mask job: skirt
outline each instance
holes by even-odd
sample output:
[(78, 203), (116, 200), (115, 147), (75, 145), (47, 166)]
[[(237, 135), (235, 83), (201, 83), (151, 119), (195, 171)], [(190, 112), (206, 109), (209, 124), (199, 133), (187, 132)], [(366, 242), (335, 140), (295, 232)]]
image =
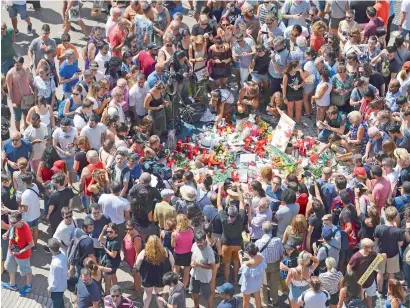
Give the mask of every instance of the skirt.
[(163, 109), (157, 110), (149, 111), (150, 116), (153, 118), (154, 126), (154, 134), (159, 136), (159, 137), (167, 132), (167, 125), (166, 112), (164, 107)]
[(191, 262), (192, 251), (184, 254), (178, 254), (174, 252), (175, 265), (180, 266), (190, 266)]
[(309, 285), (303, 286), (296, 286), (292, 284), (291, 284), (289, 288), (289, 299), (292, 301), (297, 301), (298, 299), (302, 294), (305, 291), (309, 288)]

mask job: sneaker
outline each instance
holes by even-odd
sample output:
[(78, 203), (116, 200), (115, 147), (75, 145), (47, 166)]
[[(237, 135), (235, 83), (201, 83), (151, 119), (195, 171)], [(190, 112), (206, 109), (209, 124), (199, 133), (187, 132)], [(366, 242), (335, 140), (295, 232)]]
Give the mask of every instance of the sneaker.
[(16, 35), (20, 33), (18, 29), (14, 30), (15, 35)]
[(1, 286), (3, 289), (7, 289), (13, 291), (18, 291), (18, 286), (17, 284), (13, 285), (9, 285), (11, 284), (8, 282), (7, 283), (5, 282), (1, 284)]
[(383, 293), (381, 293), (378, 291), (376, 291), (376, 296), (380, 299), (384, 298), (384, 297)]
[(188, 15), (192, 17), (195, 13), (195, 10), (191, 9), (190, 11), (189, 9)]
[(48, 246), (44, 246), (43, 248), (46, 253), (51, 253), (51, 252)]
[(20, 290), (19, 294), (20, 296), (24, 296), (28, 295), (31, 291), (32, 289), (32, 285), (24, 285), (24, 287)]
[(37, 249), (37, 245), (34, 245), (32, 248), (33, 251), (36, 251)]
[(32, 34), (32, 24), (29, 24), (27, 27), (27, 32), (28, 34)]

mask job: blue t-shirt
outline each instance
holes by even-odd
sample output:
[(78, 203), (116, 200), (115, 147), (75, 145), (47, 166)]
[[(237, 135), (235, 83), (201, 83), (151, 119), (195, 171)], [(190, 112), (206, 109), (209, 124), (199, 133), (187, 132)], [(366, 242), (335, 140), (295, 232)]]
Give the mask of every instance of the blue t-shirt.
[(330, 209), (331, 206), (333, 202), (333, 199), (337, 197), (337, 195), (335, 187), (332, 183), (325, 182), (323, 179), (318, 179), (317, 181), (320, 186), (321, 186), (322, 198), (326, 210)]
[(227, 301), (228, 300), (222, 300), (218, 306), (216, 307), (219, 308), (236, 308), (241, 306), (240, 303), (240, 301), (238, 297), (234, 296), (231, 300)]
[[(72, 64), (68, 64), (65, 60), (61, 65), (59, 69), (59, 75), (65, 79), (70, 79), (79, 70), (78, 66), (78, 62), (76, 61)], [(74, 80), (67, 83), (63, 84), (63, 91), (66, 92), (72, 93), (72, 89), (75, 84), (78, 83), (79, 79), (78, 78)]]
[(386, 132), (385, 134), (383, 131), (382, 136), (382, 137), (376, 140), (372, 138), (369, 138), (370, 147), (370, 151), (369, 154), (371, 155), (375, 155), (382, 151), (382, 143), (387, 140), (391, 140), (390, 139)]
[[(28, 160), (30, 155), (33, 150), (32, 146), (30, 142), (24, 139), (22, 139), (22, 145), (18, 148), (13, 147), (12, 144), (12, 140), (10, 139), (4, 143), (3, 148), (3, 149), (6, 154), (7, 159), (13, 162), (17, 163), (17, 160), (22, 157), (26, 158)], [(16, 169), (11, 168), (9, 164), (8, 166), (9, 170), (11, 173), (18, 170)]]
[(161, 77), (161, 79), (158, 75), (156, 71), (154, 71), (148, 76), (147, 81), (150, 88), (153, 88), (155, 84), (156, 81), (160, 80), (164, 82), (166, 82), (166, 77), (164, 73)]
[(96, 302), (101, 300), (101, 292), (99, 287), (96, 282), (92, 279), (92, 283), (89, 285), (85, 285), (85, 284), (80, 277), (77, 285), (78, 295), (78, 308), (87, 308), (92, 306), (92, 302)]
[[(273, 199), (277, 200), (281, 200), (282, 198), (282, 189), (280, 188), (275, 192), (272, 191), (272, 186), (267, 184), (266, 191), (267, 196)], [(281, 201), (271, 201), (270, 203), (272, 211), (272, 212), (276, 212), (278, 209), (281, 203)]]

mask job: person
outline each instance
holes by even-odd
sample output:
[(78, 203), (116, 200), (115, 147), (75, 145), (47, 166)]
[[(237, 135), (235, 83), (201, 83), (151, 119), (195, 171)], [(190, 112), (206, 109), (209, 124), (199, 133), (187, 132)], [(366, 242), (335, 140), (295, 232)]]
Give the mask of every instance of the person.
[(327, 291), (322, 289), (322, 283), (318, 277), (314, 276), (310, 278), (310, 288), (302, 293), (297, 302), (303, 304), (304, 307), (308, 308), (319, 307), (323, 307), (327, 305), (327, 303), (330, 299), (330, 295)]
[(288, 116), (293, 119), (293, 112), (295, 107), (295, 121), (299, 125), (302, 113), (303, 91), (304, 81), (301, 69), (297, 60), (293, 60), (289, 62), (284, 71), (283, 80), (283, 98), (285, 103), (287, 107)]
[(78, 62), (76, 59), (75, 52), (71, 49), (67, 49), (64, 54), (65, 59), (59, 68), (60, 84), (63, 85), (62, 89), (64, 93), (65, 98), (69, 98), (73, 91), (73, 87), (79, 82), (79, 78), (81, 75), (81, 71), (78, 66)]
[(151, 37), (153, 34), (153, 22), (150, 20), (153, 20), (153, 12), (150, 4), (144, 2), (141, 6), (143, 14), (135, 16), (134, 23), (134, 33), (136, 34), (137, 42), (137, 48), (140, 50), (145, 50), (148, 45), (151, 41)]
[(88, 307), (98, 308), (101, 300), (101, 294), (98, 285), (91, 275), (91, 270), (87, 268), (82, 268), (80, 275), (81, 275), (77, 285), (77, 296), (78, 308), (90, 308)]
[(13, 57), (16, 56), (16, 52), (14, 47), (15, 37), (15, 33), (13, 29), (14, 28), (7, 27), (6, 23), (2, 21), (1, 26), (1, 46), (2, 44), (1, 53), (1, 74), (5, 76), (9, 70), (13, 67)]
[(78, 244), (79, 250), (79, 254), (81, 258), (78, 263), (74, 264), (70, 264), (70, 272), (74, 272), (76, 276), (80, 276), (80, 271), (83, 267), (84, 261), (86, 257), (93, 258), (91, 259), (96, 260), (93, 241), (90, 235), (92, 234), (94, 226), (94, 222), (89, 218), (85, 218), (81, 226), (75, 228), (72, 234), (72, 238), (76, 236), (79, 240), (82, 236), (83, 237), (81, 241), (80, 240)]
[(183, 283), (179, 281), (179, 277), (177, 273), (173, 272), (169, 272), (164, 274), (163, 279), (165, 285), (169, 287), (169, 296), (167, 301), (160, 295), (158, 299), (167, 307), (171, 307), (170, 306), (178, 308), (186, 308), (186, 300), (185, 289)]
[(405, 128), (402, 130), (400, 129), (400, 125), (395, 123), (391, 123), (387, 128), (387, 132), (389, 136), (394, 142), (397, 148), (399, 148), (410, 149), (410, 130)]
[(144, 105), (144, 109), (148, 111), (148, 112), (152, 117), (155, 123), (154, 128), (154, 135), (162, 136), (166, 131), (167, 119), (165, 109), (169, 106), (169, 102), (164, 99), (163, 94), (165, 88), (165, 84), (161, 81), (156, 81), (154, 86), (147, 94), (145, 98)]
[(385, 303), (385, 307), (395, 307), (400, 308), (405, 307), (402, 305), (406, 302), (405, 293), (405, 292), (401, 283), (401, 282), (396, 279), (389, 279), (388, 282), (388, 292), (387, 290), (388, 297)]
[(177, 215), (175, 208), (171, 205), (171, 201), (174, 197), (175, 196), (175, 192), (173, 190), (169, 189), (165, 189), (161, 191), (161, 196), (162, 200), (161, 202), (156, 204), (155, 207), (153, 215), (153, 220), (158, 223), (159, 226), (161, 230), (165, 230), (165, 221), (168, 219), (176, 219)]
[(232, 51), (229, 44), (223, 42), (222, 38), (216, 38), (213, 45), (208, 49), (208, 55), (210, 71), (210, 77), (214, 80), (214, 84), (215, 88), (219, 87), (226, 88), (228, 80), (228, 75), (229, 69), (231, 65), (232, 59)]
[(277, 237), (283, 238), (285, 231), (287, 227), (291, 222), (293, 218), (299, 213), (299, 205), (296, 201), (296, 194), (293, 190), (287, 189), (282, 192), (282, 200), (281, 198), (282, 206), (276, 211), (275, 217), (278, 222), (278, 230)]
[(41, 36), (31, 41), (28, 51), (29, 64), (31, 68), (36, 67), (37, 67), (40, 60), (44, 57), (47, 46), (52, 46), (55, 50), (56, 46), (56, 43), (54, 39), (50, 38), (50, 25), (46, 24), (43, 24), (41, 30)]
[(79, 55), (77, 49), (74, 45), (70, 43), (71, 38), (69, 34), (67, 33), (63, 33), (61, 36), (61, 44), (57, 45), (56, 50), (56, 56), (59, 61), (59, 65), (61, 65), (64, 60), (65, 60), (64, 53), (66, 50), (71, 49), (74, 51), (77, 61), (79, 57)]
[(345, 275), (343, 281), (341, 285), (340, 292), (338, 307), (342, 307), (345, 305), (350, 305), (351, 303), (362, 304), (363, 302), (363, 297), (362, 288), (358, 282), (356, 280), (356, 276), (354, 272), (350, 270), (348, 270)]
[(370, 174), (372, 179), (371, 182), (372, 197), (377, 208), (380, 213), (385, 204), (391, 193), (391, 186), (389, 180), (383, 176), (383, 171), (381, 167), (376, 165), (371, 167)]
[(351, 111), (347, 117), (351, 124), (349, 132), (345, 135), (347, 140), (346, 140), (353, 153), (355, 154), (359, 153), (363, 155), (365, 152), (366, 145), (369, 139), (367, 131), (368, 131), (368, 126), (367, 122), (363, 121), (361, 117), (360, 112), (356, 111)]
[(143, 241), (141, 236), (137, 231), (135, 223), (131, 220), (126, 220), (126, 234), (123, 239), (123, 245), (122, 245), (124, 253), (124, 261), (127, 263), (131, 270), (134, 281), (134, 288), (138, 294), (141, 290), (141, 278), (138, 272), (134, 269), (134, 265), (137, 258), (143, 247)]
[(18, 21), (17, 18), (17, 14), (19, 14), (21, 19), (26, 21), (27, 23), (27, 34), (31, 34), (32, 32), (32, 26), (33, 26), (29, 16), (28, 17), (27, 8), (27, 3), (25, 0), (23, 1), (16, 1), (12, 0), (8, 5), (8, 12), (9, 16), (11, 19), (12, 24), (15, 34), (19, 34), (19, 30), (17, 28)]
[(323, 289), (329, 293), (330, 297), (330, 308), (336, 308), (339, 300), (339, 285), (343, 279), (343, 274), (339, 271), (337, 271), (337, 263), (333, 257), (327, 257), (325, 261), (327, 271), (323, 273), (319, 274), (319, 279), (321, 282)]
[(132, 87), (129, 92), (129, 101), (131, 112), (136, 123), (140, 124), (143, 118), (148, 112), (144, 109), (144, 100), (150, 89), (147, 82), (144, 74), (137, 74), (137, 81)]
[(77, 134), (76, 130), (72, 126), (72, 122), (67, 116), (60, 121), (60, 127), (57, 127), (53, 133), (52, 137), (54, 149), (57, 151), (61, 159), (65, 161), (67, 166), (69, 170), (72, 170), (74, 163), (74, 145), (77, 141)]
[(99, 123), (98, 116), (94, 114), (88, 118), (88, 121), (86, 125), (81, 129), (80, 136), (84, 136), (88, 138), (90, 145), (92, 149), (99, 150), (101, 147), (106, 135), (106, 130), (107, 130), (105, 125), (101, 123)]
[(319, 269), (319, 273), (323, 273), (327, 271), (326, 263), (325, 262), (328, 257), (335, 259), (336, 264), (339, 264), (339, 260), (340, 248), (336, 239), (334, 238), (332, 229), (325, 225), (322, 229), (322, 235), (323, 241), (318, 248), (316, 253), (317, 257), (320, 262)]
[(109, 295), (105, 296), (104, 299), (104, 307), (131, 308), (135, 307), (133, 302), (128, 298), (123, 295), (123, 292), (121, 287), (117, 284), (112, 286), (111, 287), (109, 291)]
[(71, 210), (67, 207), (65, 207), (61, 209), (61, 215), (63, 219), (63, 220), (59, 225), (53, 235), (53, 238), (55, 238), (60, 241), (61, 246), (61, 250), (65, 253), (67, 253), (67, 250), (70, 244), (70, 242), (74, 234), (74, 233), (76, 226), (74, 222), (72, 210)]
[(249, 72), (249, 68), (253, 57), (256, 53), (254, 42), (251, 38), (245, 38), (242, 33), (238, 32), (235, 36), (236, 40), (232, 47), (232, 53), (233, 61), (239, 66), (240, 80), (240, 84), (244, 83), (248, 80)]
[(53, 308), (64, 307), (64, 293), (67, 288), (67, 281), (68, 265), (67, 258), (60, 250), (61, 243), (55, 238), (48, 239), (48, 246), (52, 254), (52, 260), (50, 266), (50, 272), (48, 276), (48, 285), (47, 290), (53, 304)]
[[(135, 266), (140, 273), (142, 281), (142, 285), (144, 288), (144, 308), (149, 308), (153, 290), (157, 294), (161, 292), (164, 285), (163, 277), (165, 273), (169, 273), (174, 265), (174, 259), (171, 253), (167, 249), (162, 246), (161, 241), (156, 235), (151, 235), (145, 245), (145, 249), (141, 251), (136, 260)], [(157, 296), (157, 303), (160, 308), (162, 303), (161, 303)]]

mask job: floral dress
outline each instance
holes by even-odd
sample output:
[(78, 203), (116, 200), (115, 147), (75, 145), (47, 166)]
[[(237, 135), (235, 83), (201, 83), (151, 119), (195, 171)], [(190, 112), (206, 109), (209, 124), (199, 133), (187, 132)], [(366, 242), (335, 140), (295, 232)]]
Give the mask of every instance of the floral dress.
[(336, 75), (331, 78), (333, 88), (338, 90), (341, 89), (346, 90), (344, 89), (351, 90), (352, 88), (352, 79), (350, 75), (347, 75), (345, 79), (343, 81), (338, 78), (337, 75)]
[(364, 128), (364, 135), (361, 142), (360, 147), (360, 154), (364, 155), (365, 153), (365, 151), (366, 145), (369, 139), (368, 134), (368, 126), (366, 122), (362, 120), (360, 124), (357, 126), (352, 125), (350, 128), (350, 132), (351, 134), (350, 139), (352, 140), (356, 140), (357, 138), (357, 134), (358, 130), (362, 125)]
[(263, 280), (264, 275), (267, 264), (264, 257), (261, 263), (254, 267), (249, 267), (244, 264), (240, 268), (239, 272), (241, 275), (239, 282), (241, 286), (241, 292), (248, 295), (257, 292), (259, 292), (262, 286)]

